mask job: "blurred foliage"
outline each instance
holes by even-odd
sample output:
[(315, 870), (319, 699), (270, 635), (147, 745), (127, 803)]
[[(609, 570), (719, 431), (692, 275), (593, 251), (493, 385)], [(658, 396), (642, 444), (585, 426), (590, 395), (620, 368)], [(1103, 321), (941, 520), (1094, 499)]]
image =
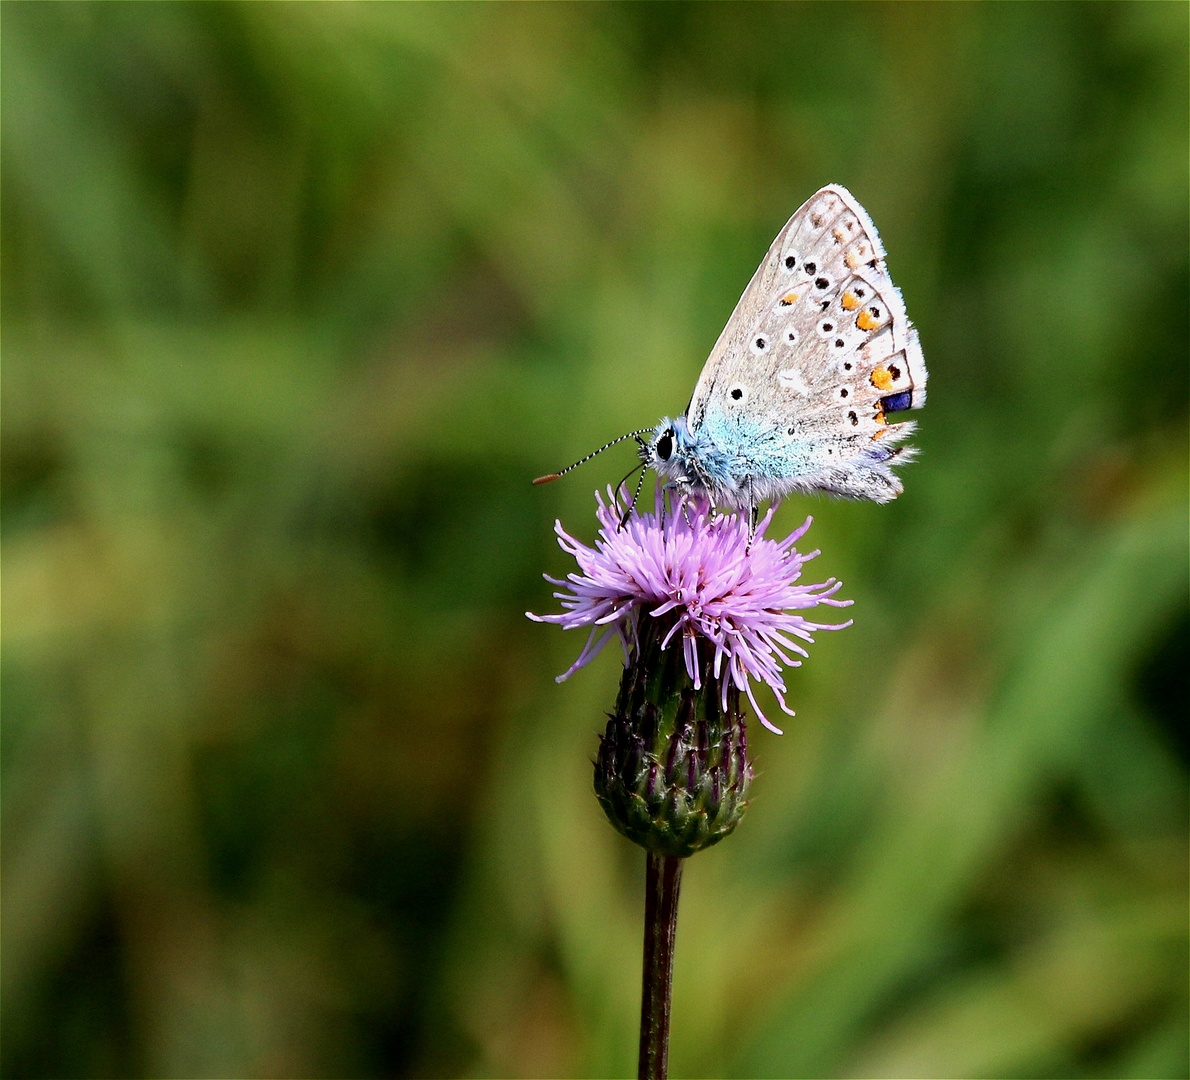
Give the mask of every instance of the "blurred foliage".
[(796, 206), (827, 181), (847, 184), (878, 222), (933, 375), (904, 497), (888, 507), (794, 498), (780, 512), (787, 528), (812, 511), (820, 577), (843, 577), (856, 626), (821, 639), (790, 685), (798, 716), (781, 739), (757, 729), (755, 802), (737, 835), (687, 867), (678, 944), (672, 1063), (674, 1076), (1187, 1076), (1187, 22), (1185, 4), (7, 4), (3, 4), (3, 1075), (10, 1076), (624, 1075), (634, 1068), (644, 858), (601, 819), (589, 764), (618, 676), (614, 649), (566, 685), (553, 684), (582, 642), (524, 619), (555, 604), (539, 573), (566, 571), (551, 522), (593, 534), (592, 491), (632, 463), (623, 447), (548, 489), (527, 481), (685, 404), (701, 363), (768, 243)]

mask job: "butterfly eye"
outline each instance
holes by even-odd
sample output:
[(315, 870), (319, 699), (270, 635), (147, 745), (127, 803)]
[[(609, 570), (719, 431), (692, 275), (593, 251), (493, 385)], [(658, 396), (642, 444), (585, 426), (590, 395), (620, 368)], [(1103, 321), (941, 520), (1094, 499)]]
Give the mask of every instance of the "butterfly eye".
[(655, 452), (658, 459), (663, 462), (668, 462), (673, 453), (673, 440), (671, 434), (667, 432), (660, 437), (657, 442), (655, 448)]

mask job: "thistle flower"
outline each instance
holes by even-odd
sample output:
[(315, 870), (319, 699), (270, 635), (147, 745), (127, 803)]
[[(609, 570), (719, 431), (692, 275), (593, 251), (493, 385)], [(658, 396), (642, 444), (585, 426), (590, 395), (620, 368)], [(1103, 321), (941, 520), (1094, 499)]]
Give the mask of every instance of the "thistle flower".
[(764, 537), (774, 512), (771, 507), (751, 534), (744, 515), (712, 513), (705, 504), (686, 504), (667, 514), (661, 489), (657, 492), (655, 513), (640, 514), (634, 506), (625, 517), (626, 492), (609, 489), (607, 501), (597, 492), (599, 537), (594, 548), (581, 544), (556, 523), (560, 546), (576, 558), (581, 573), (546, 580), (570, 591), (554, 593), (566, 611), (544, 616), (527, 613), (534, 621), (555, 623), (566, 629), (590, 627), (589, 639), (573, 665), (556, 680), (561, 682), (592, 660), (616, 634), (624, 645), (626, 665), (640, 652), (642, 614), (656, 620), (669, 616), (660, 648), (667, 649), (678, 636), (687, 674), (699, 690), (704, 677), (701, 658), (711, 657), (711, 673), (718, 686), (723, 710), (731, 687), (744, 692), (761, 722), (777, 734), (783, 733), (762, 712), (753, 692), (754, 679), (768, 684), (785, 714), (795, 715), (786, 703), (782, 666), (797, 667), (808, 654), (798, 640), (813, 644), (812, 631), (842, 629), (851, 623), (827, 624), (809, 621), (799, 612), (822, 605), (845, 607), (853, 601), (833, 599), (842, 583), (832, 579), (817, 585), (797, 585), (804, 564), (820, 552), (800, 553), (794, 547), (810, 527), (810, 517), (782, 542)]
[(851, 602), (833, 598), (841, 584), (833, 579), (818, 585), (797, 585), (804, 563), (819, 553), (800, 554), (794, 546), (810, 526), (810, 518), (782, 542), (765, 538), (774, 513), (770, 508), (752, 533), (743, 515), (715, 513), (705, 504), (687, 502), (668, 510), (659, 490), (653, 514), (628, 507), (626, 492), (607, 491), (607, 499), (597, 495), (600, 530), (595, 547), (585, 546), (556, 524), (560, 546), (575, 557), (580, 571), (562, 580), (546, 577), (563, 591), (554, 593), (566, 611), (530, 619), (589, 630), (588, 640), (574, 664), (557, 681), (570, 677), (617, 635), (625, 650), (625, 672), (595, 763), (595, 792), (610, 821), (620, 832), (655, 855), (682, 858), (720, 841), (742, 818), (753, 771), (747, 756), (746, 729), (739, 696), (744, 693), (763, 724), (780, 735), (756, 702), (753, 683), (765, 682), (789, 716), (782, 667), (799, 665), (814, 631), (846, 627), (809, 621), (800, 612), (822, 605), (841, 607)]

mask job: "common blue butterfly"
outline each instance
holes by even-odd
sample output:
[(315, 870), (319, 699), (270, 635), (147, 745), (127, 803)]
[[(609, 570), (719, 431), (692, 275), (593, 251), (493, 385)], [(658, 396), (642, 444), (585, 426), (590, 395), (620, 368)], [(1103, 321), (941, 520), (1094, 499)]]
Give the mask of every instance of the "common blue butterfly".
[[(705, 364), (684, 414), (608, 443), (636, 437), (642, 461), (683, 494), (707, 497), (712, 504), (754, 510), (759, 502), (794, 493), (821, 492), (884, 503), (896, 498), (904, 489), (891, 467), (911, 459), (914, 450), (899, 445), (914, 430), (914, 422), (888, 423), (888, 415), (924, 405), (927, 373), (916, 334), (883, 261), (885, 253), (869, 215), (845, 188), (835, 185), (822, 188), (798, 209), (778, 235), (740, 299)], [(571, 469), (536, 480), (544, 483)]]

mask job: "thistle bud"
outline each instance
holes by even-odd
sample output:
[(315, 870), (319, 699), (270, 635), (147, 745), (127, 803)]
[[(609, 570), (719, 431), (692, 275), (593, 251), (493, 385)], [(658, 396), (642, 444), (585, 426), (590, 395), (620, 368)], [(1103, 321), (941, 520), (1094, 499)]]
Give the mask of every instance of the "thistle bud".
[(641, 619), (638, 645), (623, 673), (615, 710), (602, 737), (594, 772), (595, 793), (609, 820), (620, 833), (653, 853), (684, 858), (714, 844), (732, 832), (742, 818), (753, 771), (747, 756), (745, 723), (738, 689), (729, 685), (725, 693), (714, 676), (710, 659), (703, 660), (698, 684), (690, 677), (681, 648), (661, 646), (674, 621), (663, 617)]

